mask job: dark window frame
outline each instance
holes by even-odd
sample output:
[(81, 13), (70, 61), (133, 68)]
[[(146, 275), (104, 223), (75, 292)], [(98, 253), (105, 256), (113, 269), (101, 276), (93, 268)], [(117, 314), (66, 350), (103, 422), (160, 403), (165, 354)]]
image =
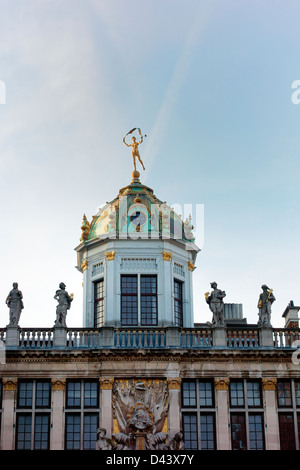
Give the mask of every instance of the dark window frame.
[[(183, 281), (176, 278), (173, 279), (174, 299), (174, 324), (179, 327), (183, 327), (183, 323), (184, 323), (183, 319), (184, 315), (183, 300), (184, 299), (183, 290), (184, 283)], [(178, 291), (180, 295), (178, 297)], [(176, 288), (178, 287), (179, 289)]]
[[(103, 326), (104, 322), (104, 278), (101, 278), (94, 281), (93, 280), (94, 290), (94, 326), (95, 328), (99, 328)], [(98, 293), (99, 289), (102, 295), (98, 298)], [(102, 310), (98, 311), (99, 307)]]

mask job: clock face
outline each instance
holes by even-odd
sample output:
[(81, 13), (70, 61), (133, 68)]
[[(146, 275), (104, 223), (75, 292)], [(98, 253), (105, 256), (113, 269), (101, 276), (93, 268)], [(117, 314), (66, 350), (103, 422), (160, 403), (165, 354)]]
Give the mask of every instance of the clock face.
[(139, 226), (144, 224), (146, 220), (146, 217), (144, 213), (139, 211), (137, 211), (130, 215), (130, 220), (134, 225)]

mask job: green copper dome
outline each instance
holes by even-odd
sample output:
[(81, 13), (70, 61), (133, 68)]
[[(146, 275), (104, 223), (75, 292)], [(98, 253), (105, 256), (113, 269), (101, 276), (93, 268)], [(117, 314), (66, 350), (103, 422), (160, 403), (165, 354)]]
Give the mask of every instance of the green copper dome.
[(135, 170), (132, 174), (132, 180), (131, 184), (119, 190), (118, 196), (99, 210), (90, 223), (88, 221), (85, 215), (83, 217), (81, 241), (87, 242), (97, 238), (103, 239), (108, 238), (126, 238), (129, 236), (132, 238), (169, 238), (182, 240), (188, 242), (194, 242), (194, 237), (192, 233), (191, 217), (184, 222), (166, 203), (158, 199), (154, 194), (152, 189), (142, 184), (139, 179), (140, 173)]

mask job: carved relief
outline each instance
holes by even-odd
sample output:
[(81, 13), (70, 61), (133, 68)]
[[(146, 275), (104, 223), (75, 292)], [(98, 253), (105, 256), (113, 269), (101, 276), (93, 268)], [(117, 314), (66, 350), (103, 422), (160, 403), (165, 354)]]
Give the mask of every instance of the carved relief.
[(110, 377), (103, 377), (99, 379), (102, 391), (103, 390), (112, 390), (114, 382), (114, 378)]
[(275, 391), (277, 382), (277, 378), (262, 378), (263, 389), (266, 390), (270, 390)]
[(167, 378), (166, 383), (167, 381), (168, 389), (175, 390), (180, 390), (181, 382), (181, 378), (177, 378), (179, 377), (175, 378)]
[(163, 260), (167, 261), (171, 261), (172, 255), (172, 253), (171, 252), (167, 252), (163, 251), (162, 256), (163, 254)]
[(166, 382), (163, 380), (143, 380), (132, 379), (128, 380), (115, 380), (113, 390), (113, 408), (114, 430), (113, 438), (116, 442), (116, 450), (135, 449), (145, 450), (156, 449), (162, 449), (168, 437), (167, 432), (168, 391)]
[(51, 381), (52, 386), (52, 390), (57, 391), (63, 391), (65, 389), (66, 379), (62, 378), (52, 378)]
[(107, 261), (112, 260), (116, 259), (115, 258), (115, 251), (110, 251), (112, 252), (105, 252), (106, 259)]
[(216, 378), (214, 379), (215, 385), (216, 390), (228, 390), (229, 386), (229, 382), (230, 382), (229, 378)]
[(17, 389), (17, 385), (18, 381), (16, 378), (4, 378), (2, 379), (3, 387), (4, 391), (14, 391)]

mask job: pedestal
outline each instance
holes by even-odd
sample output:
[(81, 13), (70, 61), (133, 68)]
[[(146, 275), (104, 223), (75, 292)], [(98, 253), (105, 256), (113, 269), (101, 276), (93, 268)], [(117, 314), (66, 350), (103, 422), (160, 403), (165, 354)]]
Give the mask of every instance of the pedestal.
[(18, 347), (19, 345), (20, 330), (19, 326), (9, 326), (9, 324), (6, 328), (6, 343), (5, 341), (6, 347)]
[(54, 338), (53, 342), (55, 347), (57, 347), (61, 348), (66, 347), (67, 341), (67, 332), (65, 328), (61, 327), (54, 327)]
[(225, 347), (227, 346), (226, 329), (225, 327), (214, 327), (212, 331), (213, 335), (213, 346), (216, 347)]

